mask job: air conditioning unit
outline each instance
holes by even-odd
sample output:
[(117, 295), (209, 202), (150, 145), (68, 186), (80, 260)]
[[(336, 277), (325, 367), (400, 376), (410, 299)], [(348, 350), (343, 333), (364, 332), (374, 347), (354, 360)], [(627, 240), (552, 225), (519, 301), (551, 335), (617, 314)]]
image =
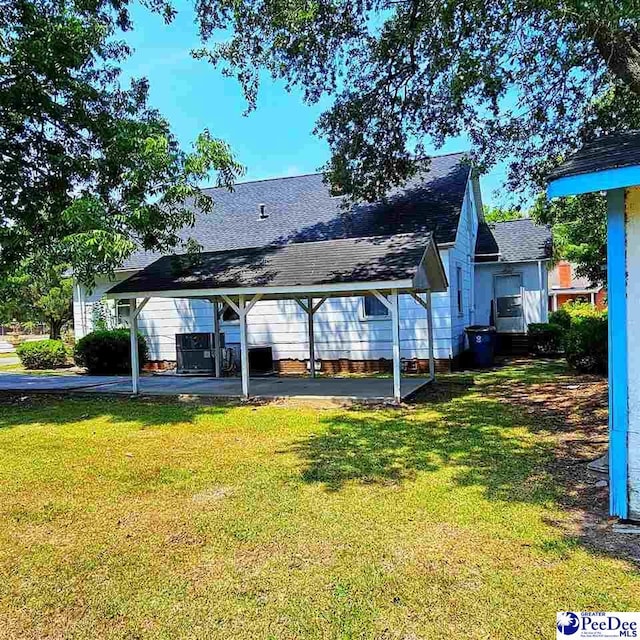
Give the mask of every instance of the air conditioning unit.
[[(213, 333), (185, 333), (175, 335), (176, 341), (177, 373), (185, 373), (215, 375), (215, 346)], [(220, 338), (221, 348), (225, 347), (224, 333), (220, 333)]]

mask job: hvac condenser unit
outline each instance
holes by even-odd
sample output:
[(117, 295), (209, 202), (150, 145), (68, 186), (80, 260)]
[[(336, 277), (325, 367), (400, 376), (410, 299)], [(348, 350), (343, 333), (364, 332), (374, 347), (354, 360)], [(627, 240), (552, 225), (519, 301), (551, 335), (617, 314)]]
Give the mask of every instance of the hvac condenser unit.
[[(177, 373), (186, 373), (215, 375), (215, 358), (214, 337), (214, 333), (185, 333), (175, 335), (176, 341)], [(221, 348), (225, 347), (224, 333), (220, 333)]]

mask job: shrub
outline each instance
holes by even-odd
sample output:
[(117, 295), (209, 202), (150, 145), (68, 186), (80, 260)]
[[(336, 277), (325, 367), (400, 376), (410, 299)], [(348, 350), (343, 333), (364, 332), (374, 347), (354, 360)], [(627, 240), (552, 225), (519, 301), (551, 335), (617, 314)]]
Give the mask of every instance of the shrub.
[(589, 315), (574, 317), (565, 341), (565, 349), (567, 361), (569, 365), (581, 372), (606, 374), (608, 362), (608, 335), (607, 316), (606, 312), (599, 312), (595, 315)]
[(66, 366), (68, 363), (68, 352), (63, 342), (59, 340), (46, 339), (44, 340), (24, 342), (17, 347), (16, 352), (23, 366), (27, 369), (52, 369)]
[(559, 326), (564, 329), (567, 330), (571, 327), (571, 315), (565, 308), (561, 308), (556, 311), (551, 312), (549, 315), (549, 323)]
[[(86, 368), (89, 374), (126, 374), (131, 372), (130, 343), (130, 330), (122, 329), (98, 330), (88, 334), (76, 342), (74, 354), (76, 363)], [(140, 368), (148, 361), (148, 349), (145, 338), (138, 333), (138, 348)]]
[(552, 323), (531, 323), (528, 327), (529, 350), (536, 355), (550, 355), (558, 353), (562, 349), (563, 337), (565, 330), (562, 326)]

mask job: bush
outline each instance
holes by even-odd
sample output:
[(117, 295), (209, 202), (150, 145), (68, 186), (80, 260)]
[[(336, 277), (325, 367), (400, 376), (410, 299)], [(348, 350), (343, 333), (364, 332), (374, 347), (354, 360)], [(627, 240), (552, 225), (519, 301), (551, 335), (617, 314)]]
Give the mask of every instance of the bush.
[(528, 327), (528, 332), (529, 348), (530, 352), (536, 355), (549, 355), (556, 354), (562, 349), (565, 330), (560, 324), (548, 323), (531, 323)]
[(600, 312), (596, 314), (573, 317), (571, 326), (566, 336), (565, 345), (566, 358), (570, 366), (581, 372), (606, 374), (608, 366), (608, 325), (606, 312)]
[[(127, 374), (131, 372), (130, 344), (130, 329), (114, 329), (112, 330), (98, 330), (86, 335), (77, 342), (74, 353), (76, 363), (86, 368), (89, 374)], [(138, 349), (140, 368), (148, 361), (148, 349), (145, 338), (138, 333)]]
[(68, 363), (68, 352), (63, 342), (59, 340), (44, 339), (44, 340), (24, 342), (17, 347), (16, 352), (23, 366), (27, 369), (52, 369), (66, 366)]
[(559, 326), (564, 329), (567, 330), (571, 327), (571, 315), (565, 308), (561, 308), (556, 311), (551, 312), (549, 315), (549, 323)]

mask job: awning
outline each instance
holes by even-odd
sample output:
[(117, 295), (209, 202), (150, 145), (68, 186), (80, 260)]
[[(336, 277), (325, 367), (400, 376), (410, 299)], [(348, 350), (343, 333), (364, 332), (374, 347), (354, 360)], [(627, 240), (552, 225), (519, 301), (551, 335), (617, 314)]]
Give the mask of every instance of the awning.
[(344, 296), (360, 291), (388, 289), (441, 292), (447, 290), (447, 280), (438, 250), (431, 234), (403, 234), (391, 236), (381, 236), (266, 246), (233, 250), (165, 256), (113, 287), (106, 293), (109, 298), (186, 297), (199, 297), (249, 295), (261, 294), (262, 299), (287, 299), (309, 294)]

